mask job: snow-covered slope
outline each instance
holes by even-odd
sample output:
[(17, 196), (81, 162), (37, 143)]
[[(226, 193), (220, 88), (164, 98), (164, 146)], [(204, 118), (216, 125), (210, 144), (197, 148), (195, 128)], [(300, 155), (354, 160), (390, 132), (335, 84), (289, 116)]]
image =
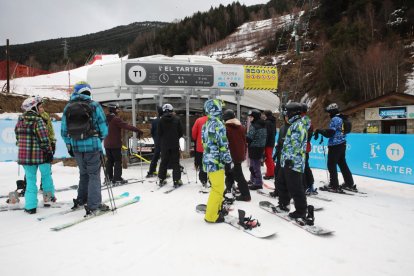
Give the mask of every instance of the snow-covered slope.
[[(287, 222), (258, 208), (258, 201), (269, 199), (252, 192), (252, 202), (235, 202), (235, 214), (239, 207), (260, 220), (262, 227), (268, 227), (277, 231), (277, 235), (269, 239), (257, 239), (225, 224), (209, 224), (203, 221), (203, 216), (195, 212), (195, 206), (200, 203), (206, 203), (208, 195), (199, 193), (200, 183), (196, 184), (192, 158), (183, 163), (188, 171), (188, 175), (182, 175), (185, 186), (169, 194), (162, 192), (171, 187), (171, 183), (159, 191), (154, 191), (155, 184), (148, 181), (115, 188), (114, 193), (130, 192), (130, 196), (141, 195), (141, 202), (119, 210), (116, 215), (108, 214), (88, 221), (60, 232), (51, 232), (49, 228), (83, 216), (82, 211), (38, 222), (35, 217), (55, 212), (60, 209), (39, 209), (37, 215), (29, 215), (19, 211), (0, 212), (0, 275), (38, 275), (51, 274), (55, 276), (92, 275), (236, 275), (312, 275), (325, 276), (407, 275), (411, 275), (414, 268), (412, 260), (414, 227), (414, 186), (356, 176), (355, 180), (360, 189), (368, 193), (368, 198), (331, 194), (324, 194), (334, 201), (328, 202), (309, 199), (309, 203), (323, 206), (325, 210), (315, 213), (316, 223), (336, 231), (332, 237), (320, 237), (314, 236)], [(22, 177), (22, 168), (19, 177), (16, 163), (2, 163), (0, 167), (0, 194), (4, 194), (14, 189), (14, 181)], [(57, 188), (77, 184), (78, 173), (76, 168), (64, 167), (60, 164), (53, 165), (53, 177)], [(149, 169), (145, 166), (137, 166), (124, 170), (124, 178), (141, 177)], [(69, 201), (77, 195), (75, 191), (57, 193), (58, 201)], [(313, 170), (317, 181), (326, 179), (326, 171)], [(107, 191), (102, 191), (103, 197), (107, 198)], [(247, 178), (248, 169), (243, 165)], [(191, 182), (187, 185), (187, 176)]]

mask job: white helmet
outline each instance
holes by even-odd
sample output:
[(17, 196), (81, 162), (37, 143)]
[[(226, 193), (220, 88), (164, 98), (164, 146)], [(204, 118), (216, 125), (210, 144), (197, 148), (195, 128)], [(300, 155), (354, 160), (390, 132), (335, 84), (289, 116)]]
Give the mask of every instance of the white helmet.
[(32, 96), (23, 101), (21, 108), (25, 111), (28, 111), (33, 110), (37, 112), (38, 112), (37, 106), (43, 103), (43, 98), (39, 96)]
[(326, 108), (326, 110), (327, 112), (336, 110), (337, 111), (339, 109), (337, 104), (336, 103), (333, 103), (329, 104)]
[(172, 112), (173, 110), (173, 106), (171, 104), (167, 103), (168, 104), (164, 104), (162, 108), (162, 109), (164, 113), (167, 112)]

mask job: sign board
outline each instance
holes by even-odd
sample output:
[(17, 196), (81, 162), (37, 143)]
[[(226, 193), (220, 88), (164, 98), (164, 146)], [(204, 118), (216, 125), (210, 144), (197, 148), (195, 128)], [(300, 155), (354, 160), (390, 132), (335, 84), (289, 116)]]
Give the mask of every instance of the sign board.
[(414, 105), (410, 105), (406, 106), (394, 106), (386, 107), (366, 108), (365, 111), (365, 120), (389, 120), (410, 119), (414, 119)]
[(214, 73), (213, 66), (209, 65), (181, 64), (155, 64), (136, 62), (125, 62), (122, 67), (122, 86), (135, 86), (139, 85), (146, 86), (165, 86), (188, 87), (212, 87), (214, 83)]
[(242, 65), (214, 65), (214, 87), (217, 88), (234, 88), (243, 89), (244, 87), (244, 69)]
[[(414, 152), (414, 144), (412, 143), (414, 135), (408, 134), (359, 134), (353, 133), (346, 136), (347, 140), (346, 158), (348, 166), (353, 174), (412, 184), (414, 184), (414, 158), (412, 152)], [(327, 143), (328, 139), (324, 139), (323, 145), (312, 139), (312, 149), (310, 153), (309, 161), (311, 167), (326, 169), (326, 160), (328, 152)]]
[(274, 66), (262, 66), (248, 65), (244, 65), (244, 89), (249, 90), (277, 90), (278, 84), (278, 79), (277, 68)]

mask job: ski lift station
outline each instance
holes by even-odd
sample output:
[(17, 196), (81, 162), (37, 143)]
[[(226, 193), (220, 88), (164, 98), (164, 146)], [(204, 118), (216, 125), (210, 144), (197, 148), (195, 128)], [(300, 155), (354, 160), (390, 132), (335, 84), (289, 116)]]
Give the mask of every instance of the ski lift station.
[[(279, 99), (274, 93), (277, 89), (278, 80), (276, 67), (268, 66), (223, 64), (214, 59), (208, 57), (195, 55), (178, 55), (171, 57), (160, 55), (156, 55), (134, 59), (120, 60), (93, 66), (87, 72), (87, 81), (93, 88), (92, 98), (103, 105), (116, 102), (125, 110), (131, 110), (134, 115), (138, 111), (156, 111), (156, 106), (171, 103), (176, 113), (185, 115), (186, 137), (190, 137), (190, 114), (202, 113), (204, 103), (207, 99), (216, 98), (223, 100), (226, 109), (230, 108), (236, 110), (238, 118), (252, 109), (277, 111), (279, 107)], [(136, 125), (136, 116), (132, 116), (133, 124)]]

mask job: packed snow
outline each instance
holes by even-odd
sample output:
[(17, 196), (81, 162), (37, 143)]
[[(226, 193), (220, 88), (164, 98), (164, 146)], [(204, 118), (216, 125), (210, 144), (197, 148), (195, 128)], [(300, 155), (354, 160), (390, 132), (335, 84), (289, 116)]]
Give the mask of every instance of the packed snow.
[[(265, 239), (256, 238), (225, 224), (207, 224), (202, 215), (195, 212), (195, 205), (207, 202), (208, 195), (200, 193), (201, 183), (197, 182), (192, 158), (181, 161), (189, 174), (182, 175), (184, 186), (168, 195), (163, 192), (172, 186), (171, 182), (160, 190), (154, 191), (156, 183), (144, 178), (144, 182), (117, 187), (113, 189), (115, 195), (129, 191), (131, 197), (138, 195), (142, 196), (139, 203), (118, 210), (116, 214), (106, 214), (58, 232), (50, 231), (51, 227), (83, 217), (84, 211), (49, 218), (43, 221), (37, 221), (37, 217), (62, 210), (39, 208), (37, 214), (29, 215), (21, 211), (0, 212), (0, 270), (2, 275), (41, 275), (46, 272), (55, 275), (135, 275), (139, 274), (152, 275), (350, 275), (410, 275), (414, 269), (412, 260), (414, 225), (414, 186), (364, 177), (354, 176), (360, 190), (368, 193), (368, 197), (351, 196), (319, 192), (325, 196), (331, 198), (332, 203), (309, 198), (307, 202), (325, 208), (315, 214), (315, 224), (334, 230), (334, 235), (327, 237), (315, 236), (259, 208), (258, 202), (264, 200), (277, 201), (252, 192), (252, 202), (236, 202), (232, 213), (236, 214), (238, 207), (260, 221), (263, 227), (276, 231), (276, 236)], [(15, 181), (23, 178), (23, 171), (15, 162), (0, 164), (0, 194), (4, 195), (15, 189)], [(53, 165), (53, 177), (56, 187), (65, 187), (76, 184), (78, 180), (78, 169), (73, 167), (64, 167), (61, 162)], [(143, 178), (149, 166), (138, 164), (122, 171), (125, 178)], [(70, 202), (76, 195), (76, 190), (56, 193), (59, 202)], [(317, 182), (326, 180), (327, 175), (325, 170), (313, 170)], [(245, 176), (249, 176), (247, 167), (243, 164)], [(105, 189), (102, 193), (104, 199), (109, 196)]]

